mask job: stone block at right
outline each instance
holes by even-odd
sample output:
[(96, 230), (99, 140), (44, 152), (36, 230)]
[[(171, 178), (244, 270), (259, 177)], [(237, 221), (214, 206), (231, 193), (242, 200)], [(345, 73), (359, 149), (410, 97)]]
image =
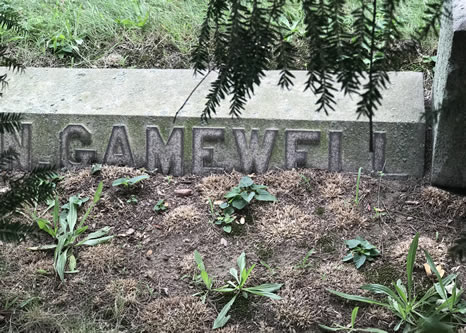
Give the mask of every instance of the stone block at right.
[(441, 187), (464, 190), (466, 186), (466, 0), (447, 0), (445, 4), (446, 8), (441, 27), (437, 63), (435, 70), (432, 101), (434, 115), (437, 115), (437, 120), (434, 125), (434, 144), (433, 149), (432, 184)]

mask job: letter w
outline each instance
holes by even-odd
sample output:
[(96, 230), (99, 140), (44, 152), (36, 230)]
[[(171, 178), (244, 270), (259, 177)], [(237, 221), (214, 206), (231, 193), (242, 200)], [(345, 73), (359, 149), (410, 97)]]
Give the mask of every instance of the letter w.
[(267, 171), (274, 146), (278, 130), (276, 129), (266, 129), (262, 142), (262, 145), (259, 144), (259, 134), (258, 129), (252, 129), (249, 144), (247, 142), (245, 131), (242, 127), (237, 129), (233, 129), (233, 132), (237, 146), (238, 153), (240, 157), (242, 170), (245, 173), (255, 172), (260, 173)]

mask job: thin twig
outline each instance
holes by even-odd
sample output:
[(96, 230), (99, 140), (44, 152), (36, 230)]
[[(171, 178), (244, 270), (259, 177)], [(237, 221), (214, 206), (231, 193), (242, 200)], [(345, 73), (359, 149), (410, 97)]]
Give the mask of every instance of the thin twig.
[(173, 119), (173, 123), (175, 123), (178, 115), (190, 99), (194, 93), (204, 81), (209, 75), (211, 73), (212, 69), (209, 69), (209, 70), (206, 74), (200, 81), (193, 89), (184, 102), (181, 106), (177, 111)]

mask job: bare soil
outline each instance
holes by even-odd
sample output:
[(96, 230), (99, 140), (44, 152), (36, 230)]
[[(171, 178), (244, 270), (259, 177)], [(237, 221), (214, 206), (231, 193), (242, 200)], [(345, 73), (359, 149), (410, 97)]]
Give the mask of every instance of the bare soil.
[[(388, 284), (400, 278), (405, 281), (405, 263), (409, 245), (416, 232), (420, 233), (420, 249), (426, 249), (447, 274), (456, 273), (463, 282), (466, 268), (448, 257), (447, 250), (460, 233), (466, 230), (466, 198), (431, 187), (419, 180), (396, 181), (363, 176), (360, 187), (360, 203), (355, 205), (356, 178), (355, 174), (337, 174), (316, 170), (273, 171), (263, 175), (253, 175), (254, 183), (267, 185), (270, 192), (278, 197), (277, 203), (254, 202), (244, 213), (246, 224), (235, 226), (232, 235), (227, 234), (213, 223), (208, 201), (218, 202), (229, 189), (237, 184), (242, 175), (235, 173), (204, 177), (190, 176), (175, 178), (154, 174), (135, 188), (128, 190), (112, 187), (112, 181), (122, 176), (134, 176), (148, 171), (117, 167), (104, 167), (99, 175), (91, 175), (88, 169), (63, 174), (64, 178), (57, 187), (62, 205), (73, 195), (92, 197), (99, 182), (104, 180), (103, 196), (88, 220), (89, 232), (110, 225), (115, 239), (105, 245), (75, 248), (79, 273), (67, 275), (63, 284), (53, 271), (53, 252), (32, 252), (28, 247), (51, 243), (46, 233), (19, 244), (0, 244), (0, 332), (209, 332), (216, 316), (227, 300), (214, 294), (203, 304), (200, 298), (192, 295), (203, 289), (192, 280), (197, 271), (193, 256), (194, 250), (200, 251), (208, 272), (215, 277), (215, 285), (220, 286), (230, 279), (228, 270), (236, 265), (236, 259), (244, 250), (249, 265), (256, 264), (249, 284), (284, 283), (278, 293), (284, 299), (274, 301), (257, 296), (238, 301), (231, 310), (232, 318), (221, 332), (319, 332), (318, 324), (348, 324), (354, 303), (349, 303), (329, 294), (328, 288), (355, 294), (365, 294), (359, 287), (366, 283)], [(342, 263), (346, 250), (344, 241), (358, 236), (365, 238), (382, 252), (379, 258), (357, 270), (352, 263)], [(357, 327), (377, 327), (391, 332), (397, 321), (393, 315), (379, 308), (360, 305)], [(424, 258), (419, 249), (415, 272), (417, 289), (421, 291), (433, 282), (423, 269)], [(159, 199), (164, 199), (169, 208), (158, 214), (152, 210)], [(306, 268), (297, 267), (310, 249), (315, 249)], [(174, 190), (192, 189), (192, 196), (177, 196)], [(137, 199), (137, 204), (126, 202), (133, 194)], [(382, 216), (375, 216), (375, 207), (382, 210)], [(303, 181), (302, 175), (310, 179), (309, 183)]]

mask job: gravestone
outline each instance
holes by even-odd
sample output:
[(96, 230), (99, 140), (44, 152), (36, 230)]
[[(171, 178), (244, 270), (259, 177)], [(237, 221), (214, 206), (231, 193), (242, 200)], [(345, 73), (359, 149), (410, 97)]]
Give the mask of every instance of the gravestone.
[(241, 119), (232, 119), (228, 114), (228, 102), (221, 105), (216, 116), (205, 126), (200, 123), (200, 116), (209, 87), (209, 80), (203, 83), (190, 99), (174, 125), (172, 117), (201, 78), (193, 78), (192, 70), (78, 69), (58, 69), (30, 68), (22, 75), (11, 75), (8, 90), (1, 102), (3, 112), (20, 112), (25, 114), (23, 130), (15, 135), (2, 135), (1, 149), (15, 148), (20, 154), (20, 161), (13, 166), (28, 169), (41, 164), (53, 164), (68, 168), (83, 167), (95, 162), (140, 167), (168, 174), (181, 175), (188, 173), (203, 174), (235, 170), (245, 173), (261, 173), (274, 168), (312, 167), (337, 171), (378, 170), (393, 176), (423, 176), (424, 158), (425, 123), (419, 119), (424, 111), (422, 74), (409, 72), (390, 74), (391, 84), (383, 94), (383, 105), (376, 113), (374, 120), (375, 154), (368, 153), (369, 126), (366, 119), (358, 119), (355, 113), (358, 99), (336, 93), (337, 109), (328, 116), (315, 112), (316, 96), (303, 91), (306, 72), (295, 71), (297, 86), (291, 91), (281, 90), (277, 85), (279, 73), (275, 71), (268, 72), (256, 95), (248, 104)]
[(433, 88), (433, 109), (438, 118), (434, 128), (434, 141), (432, 175), (432, 183), (438, 186), (451, 188), (466, 189), (466, 1), (462, 0), (446, 1), (447, 11), (451, 13), (450, 17), (443, 18), (438, 49), (438, 55)]

